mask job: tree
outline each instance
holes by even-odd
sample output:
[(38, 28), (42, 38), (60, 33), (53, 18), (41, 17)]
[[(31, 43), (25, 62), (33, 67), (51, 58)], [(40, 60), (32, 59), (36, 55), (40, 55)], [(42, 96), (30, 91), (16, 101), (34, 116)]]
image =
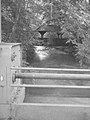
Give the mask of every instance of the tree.
[(90, 46), (90, 5), (88, 0), (50, 0), (52, 1), (46, 0), (3, 0), (1, 1), (2, 9), (2, 37), (3, 41), (8, 42), (21, 42), (24, 46), (25, 49), (29, 48), (27, 47), (30, 43), (30, 45), (37, 44), (38, 41), (33, 38), (35, 37), (32, 37), (36, 34), (32, 32), (34, 32), (40, 28), (41, 26), (51, 24), (55, 25), (60, 26), (60, 29), (58, 30), (58, 34), (62, 34), (62, 39), (67, 38), (68, 41), (66, 42), (71, 42), (76, 45), (77, 52), (75, 55), (78, 59), (80, 63), (81, 66), (85, 65), (88, 67), (90, 64), (90, 56), (89, 58), (90, 52), (89, 48)]

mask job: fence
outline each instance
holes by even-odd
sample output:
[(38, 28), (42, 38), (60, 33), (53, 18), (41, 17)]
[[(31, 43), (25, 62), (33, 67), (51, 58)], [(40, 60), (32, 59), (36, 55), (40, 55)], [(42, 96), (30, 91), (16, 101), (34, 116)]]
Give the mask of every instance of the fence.
[[(77, 103), (79, 104), (73, 103), (66, 104), (48, 103), (17, 103), (17, 102), (13, 104), (12, 105), (14, 109), (14, 117), (16, 117), (17, 119), (21, 119), (40, 120), (47, 120), (45, 119), (52, 120), (90, 120), (90, 102), (86, 103), (81, 103), (83, 104)], [(41, 79), (47, 80), (47, 79), (55, 81), (53, 80), (71, 80), (76, 81), (74, 80), (86, 81), (90, 81), (90, 70), (86, 69), (63, 69), (45, 68), (30, 68), (20, 67), (18, 68), (11, 68), (11, 70), (20, 71), (27, 70), (31, 72), (23, 72), (25, 73), (20, 72), (16, 72), (13, 74), (12, 81), (14, 81), (20, 79), (30, 79), (43, 80)], [(37, 91), (40, 90), (45, 93), (49, 96), (49, 95), (54, 93), (54, 95), (59, 96), (61, 97), (59, 98), (71, 98), (69, 99), (75, 98), (75, 99), (77, 98), (82, 101), (83, 98), (89, 101), (90, 95), (90, 86), (80, 86), (72, 85), (74, 86), (66, 85), (42, 85), (24, 84), (14, 84), (14, 83), (10, 85), (12, 88), (20, 88), (24, 87), (32, 89)]]

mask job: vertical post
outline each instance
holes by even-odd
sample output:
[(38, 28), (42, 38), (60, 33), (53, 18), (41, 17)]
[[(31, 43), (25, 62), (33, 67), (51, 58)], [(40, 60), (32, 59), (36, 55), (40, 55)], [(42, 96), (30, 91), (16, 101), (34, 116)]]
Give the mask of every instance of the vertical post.
[(1, 0), (0, 1), (0, 44), (1, 42)]

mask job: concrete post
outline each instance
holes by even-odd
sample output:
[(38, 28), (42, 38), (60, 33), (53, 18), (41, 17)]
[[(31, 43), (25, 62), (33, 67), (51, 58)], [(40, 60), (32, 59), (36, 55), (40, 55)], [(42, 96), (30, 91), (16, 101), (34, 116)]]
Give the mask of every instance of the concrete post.
[(1, 42), (1, 0), (0, 1), (0, 44)]

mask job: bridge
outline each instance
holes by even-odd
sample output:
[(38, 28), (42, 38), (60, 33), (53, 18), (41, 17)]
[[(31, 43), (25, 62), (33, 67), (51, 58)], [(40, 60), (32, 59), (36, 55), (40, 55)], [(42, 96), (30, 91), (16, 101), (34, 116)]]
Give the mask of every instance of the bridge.
[[(89, 103), (90, 97), (90, 86), (86, 86), (66, 85), (40, 85), (32, 83), (30, 84), (23, 84), (23, 81), (28, 80), (28, 81), (33, 80), (31, 81), (38, 80), (51, 80), (55, 81), (55, 80), (59, 81), (63, 80), (70, 81), (68, 80), (77, 81), (75, 80), (84, 81), (90, 81), (90, 70), (88, 69), (67, 69), (47, 68), (40, 68), (26, 67), (22, 67), (22, 55), (21, 44), (17, 43), (0, 43), (0, 120), (3, 119), (15, 119), (20, 120), (18, 119), (33, 120), (61, 120), (90, 120), (90, 101)], [(63, 103), (54, 101), (54, 103), (50, 101), (49, 103), (45, 102), (37, 102), (39, 101), (29, 103), (25, 102), (25, 89), (29, 87), (30, 92), (34, 94), (37, 98), (37, 94), (41, 96), (45, 95), (44, 98), (43, 98), (44, 100), (46, 95), (47, 98), (47, 96), (53, 99), (56, 95), (59, 99), (60, 100), (64, 100), (61, 98), (66, 98), (66, 102), (69, 97), (69, 100), (73, 98), (74, 99), (80, 99), (80, 101), (76, 103), (70, 101), (67, 103), (63, 101)], [(83, 100), (84, 98), (87, 102), (79, 102)], [(42, 93), (39, 92), (42, 91)]]
[[(26, 67), (22, 67), (22, 54), (21, 44), (17, 43), (2, 43), (1, 40), (1, 16), (0, 19), (0, 120), (51, 120), (90, 120), (90, 86), (63, 85), (40, 85), (34, 84), (34, 82), (31, 84), (23, 84), (23, 81), (28, 80), (28, 81), (33, 80), (31, 81), (38, 80), (51, 80), (55, 81), (55, 80), (59, 81), (63, 80), (70, 81), (68, 80), (77, 81), (75, 80), (84, 81), (90, 81), (90, 70), (88, 69), (67, 69), (47, 68), (40, 68)], [(25, 102), (25, 92), (26, 88), (29, 88), (30, 92), (34, 94), (37, 98), (37, 93), (39, 96), (43, 96), (43, 98), (44, 102), (37, 102), (39, 101), (29, 103)], [(52, 104), (52, 100), (48, 103), (45, 101), (47, 96), (53, 100), (54, 100), (55, 96), (59, 98), (59, 103), (56, 102), (56, 99)], [(71, 102), (72, 98), (76, 100), (76, 98), (80, 100), (81, 101), (75, 102)], [(84, 98), (86, 102), (79, 102), (83, 101)], [(43, 37), (44, 33), (40, 35)], [(66, 102), (65, 103), (64, 98), (66, 98)], [(68, 103), (66, 103), (68, 99), (69, 97), (69, 99)], [(60, 101), (62, 100), (63, 102)]]

